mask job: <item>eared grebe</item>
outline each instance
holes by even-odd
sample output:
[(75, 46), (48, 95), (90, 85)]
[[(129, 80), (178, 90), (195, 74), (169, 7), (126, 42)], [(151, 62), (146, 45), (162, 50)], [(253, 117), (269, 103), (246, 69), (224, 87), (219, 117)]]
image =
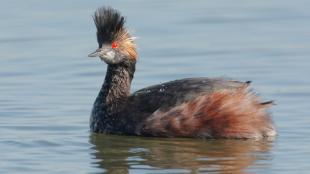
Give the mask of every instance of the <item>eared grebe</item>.
[(89, 57), (98, 57), (108, 64), (105, 80), (99, 93), (94, 103), (90, 120), (90, 127), (92, 132), (114, 134), (167, 137), (191, 137), (214, 138), (260, 138), (274, 136), (276, 133), (274, 126), (267, 110), (272, 104), (272, 102), (260, 102), (258, 97), (249, 88), (250, 82), (242, 82), (227, 80), (220, 78), (190, 78), (172, 81), (149, 87), (139, 90), (132, 94), (130, 92), (131, 82), (134, 75), (137, 58), (137, 53), (135, 44), (133, 38), (128, 32), (124, 26), (125, 20), (117, 10), (107, 7), (102, 7), (96, 11), (93, 18), (97, 29), (97, 39), (99, 46), (97, 50), (89, 55)]

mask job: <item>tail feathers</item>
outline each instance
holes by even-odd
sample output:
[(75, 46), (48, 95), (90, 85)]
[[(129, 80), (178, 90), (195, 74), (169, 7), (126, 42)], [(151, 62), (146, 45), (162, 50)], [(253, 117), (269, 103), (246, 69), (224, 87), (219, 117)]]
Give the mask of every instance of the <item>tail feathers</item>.
[(242, 87), (244, 88), (248, 88), (247, 90), (249, 90), (251, 89), (247, 87), (249, 87), (251, 85), (251, 81), (246, 81), (245, 83), (244, 81)]
[(253, 82), (251, 81), (246, 81), (245, 83), (249, 85)]
[(266, 107), (270, 107), (274, 105), (276, 105), (276, 103), (272, 100), (269, 101), (260, 103), (261, 105)]

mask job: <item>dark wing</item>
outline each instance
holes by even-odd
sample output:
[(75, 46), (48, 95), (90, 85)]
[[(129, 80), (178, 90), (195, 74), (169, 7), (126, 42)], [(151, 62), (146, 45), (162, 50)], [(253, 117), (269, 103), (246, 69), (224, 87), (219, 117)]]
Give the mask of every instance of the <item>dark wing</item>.
[(159, 109), (163, 111), (180, 104), (202, 95), (207, 95), (217, 90), (226, 89), (235, 89), (245, 85), (247, 85), (251, 82), (240, 82), (231, 80), (227, 80), (222, 78), (205, 78), (189, 78), (172, 81), (152, 86), (139, 90), (132, 94), (130, 101), (132, 108), (137, 108), (136, 112), (147, 114), (147, 115), (152, 113)]

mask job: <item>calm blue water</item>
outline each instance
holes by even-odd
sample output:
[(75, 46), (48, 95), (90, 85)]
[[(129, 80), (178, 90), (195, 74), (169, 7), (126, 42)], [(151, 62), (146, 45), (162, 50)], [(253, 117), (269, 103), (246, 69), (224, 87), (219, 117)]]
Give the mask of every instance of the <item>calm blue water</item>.
[[(252, 2), (243, 0), (227, 1), (176, 1), (145, 1), (141, 0), (125, 1), (78, 1), (74, 0), (60, 1), (11, 0), (2, 2), (0, 8), (0, 169), (0, 173), (137, 173), (294, 173), (310, 173), (310, 117), (310, 58), (310, 13), (309, 9), (310, 1), (266, 0)], [(97, 47), (93, 22), (91, 16), (96, 8), (108, 4), (118, 9), (127, 17), (127, 25), (134, 35), (138, 36), (139, 54), (139, 61), (133, 85), (134, 90), (150, 85), (179, 78), (198, 76), (220, 76), (229, 77), (239, 80), (252, 80), (254, 86), (264, 100), (274, 99), (277, 104), (271, 111), (279, 132), (277, 139), (272, 142), (224, 140), (214, 140), (170, 139), (95, 135), (90, 133), (88, 123), (90, 110), (103, 80), (106, 67), (99, 59), (90, 59), (86, 56)]]

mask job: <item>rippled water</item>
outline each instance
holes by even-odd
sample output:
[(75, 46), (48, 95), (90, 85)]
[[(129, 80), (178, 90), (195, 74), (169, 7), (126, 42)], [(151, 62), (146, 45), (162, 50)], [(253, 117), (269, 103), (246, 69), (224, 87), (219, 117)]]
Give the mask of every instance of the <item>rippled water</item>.
[[(280, 0), (246, 1), (242, 0), (228, 1), (144, 1), (140, 0), (130, 1), (37, 1), (33, 0), (23, 1), (14, 0), (1, 3), (0, 10), (0, 158), (0, 173), (166, 173), (297, 173), (309, 173), (310, 143), (309, 108), (310, 104), (310, 44), (309, 1), (305, 0), (294, 1)], [(97, 59), (89, 59), (86, 55), (96, 48), (95, 29), (91, 16), (96, 8), (108, 4), (120, 10), (127, 18), (129, 28), (138, 38), (140, 57), (133, 85), (133, 90), (157, 83), (184, 77), (203, 76), (223, 76), (245, 81), (252, 80), (256, 89), (265, 100), (274, 99), (277, 104), (272, 110), (274, 120), (278, 128), (279, 135), (275, 141), (209, 140), (147, 138), (104, 135), (97, 135), (89, 132), (88, 122), (90, 110), (103, 80), (106, 66)]]

